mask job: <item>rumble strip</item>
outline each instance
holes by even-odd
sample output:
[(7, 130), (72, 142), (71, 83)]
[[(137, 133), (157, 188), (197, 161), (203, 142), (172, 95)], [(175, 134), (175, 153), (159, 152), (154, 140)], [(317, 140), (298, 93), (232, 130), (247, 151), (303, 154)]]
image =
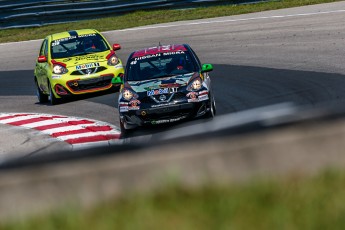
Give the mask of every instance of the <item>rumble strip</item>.
[(112, 143), (120, 143), (120, 132), (118, 128), (108, 123), (83, 118), (71, 117), (57, 115), (26, 113), (0, 113), (0, 124), (4, 124), (37, 130), (43, 134), (47, 134), (60, 141), (63, 141), (71, 145), (98, 144), (104, 144), (109, 145)]

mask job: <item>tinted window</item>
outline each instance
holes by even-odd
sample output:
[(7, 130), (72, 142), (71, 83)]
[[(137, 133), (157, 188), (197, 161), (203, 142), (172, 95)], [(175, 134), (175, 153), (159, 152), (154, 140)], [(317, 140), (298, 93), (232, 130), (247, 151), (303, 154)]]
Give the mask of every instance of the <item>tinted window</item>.
[(159, 53), (136, 57), (129, 60), (127, 64), (127, 80), (132, 81), (136, 81), (145, 80), (163, 77), (168, 76), (179, 75), (193, 72), (197, 71), (195, 61), (191, 57), (188, 51), (177, 51), (173, 52)]
[(107, 44), (102, 37), (98, 34), (86, 34), (88, 35), (74, 36), (60, 39), (52, 41), (51, 46), (51, 52), (52, 58), (64, 58), (68, 57), (81, 55), (93, 53), (109, 50), (109, 48)]

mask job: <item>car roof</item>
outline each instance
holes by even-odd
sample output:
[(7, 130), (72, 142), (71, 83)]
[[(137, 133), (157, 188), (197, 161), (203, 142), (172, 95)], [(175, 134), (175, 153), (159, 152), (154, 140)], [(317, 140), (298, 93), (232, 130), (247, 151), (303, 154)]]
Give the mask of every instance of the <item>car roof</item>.
[(188, 49), (188, 45), (186, 44), (170, 44), (168, 45), (160, 45), (158, 46), (141, 49), (135, 51), (131, 54), (131, 58), (140, 57), (148, 55), (154, 55), (160, 53), (172, 52), (183, 51), (187, 51)]
[(81, 29), (79, 30), (74, 30), (68, 31), (57, 33), (50, 35), (53, 41), (54, 40), (60, 39), (73, 36), (78, 36), (88, 34), (100, 33), (97, 30), (93, 29)]

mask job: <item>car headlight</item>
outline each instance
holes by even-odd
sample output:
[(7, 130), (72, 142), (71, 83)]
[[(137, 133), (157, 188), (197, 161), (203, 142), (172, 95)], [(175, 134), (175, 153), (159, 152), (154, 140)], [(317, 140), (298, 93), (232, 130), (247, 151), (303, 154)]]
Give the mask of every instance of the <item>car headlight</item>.
[(125, 90), (124, 88), (122, 92), (122, 96), (125, 100), (129, 101), (134, 98), (137, 98), (138, 96), (135, 92), (130, 89), (125, 88)]
[(57, 64), (56, 63), (53, 67), (53, 73), (56, 74), (64, 74), (68, 72), (68, 71), (64, 66)]
[(111, 56), (110, 56), (108, 60), (108, 65), (113, 66), (117, 65), (119, 63), (119, 59), (115, 54)]
[(189, 83), (189, 84), (187, 88), (188, 91), (196, 91), (201, 89), (202, 85), (202, 81), (200, 77), (196, 77), (198, 78), (193, 79), (193, 81)]

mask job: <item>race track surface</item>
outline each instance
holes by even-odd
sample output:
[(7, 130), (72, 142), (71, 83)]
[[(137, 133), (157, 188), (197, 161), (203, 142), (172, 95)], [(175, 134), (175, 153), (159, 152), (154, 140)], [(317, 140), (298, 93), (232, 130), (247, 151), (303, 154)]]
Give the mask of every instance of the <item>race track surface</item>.
[[(179, 22), (153, 26), (106, 32), (104, 34), (111, 43), (120, 43), (123, 48), (118, 53), (124, 62), (132, 50), (161, 44), (180, 43), (189, 43), (204, 63), (213, 63), (215, 71), (211, 73), (215, 98), (217, 102), (217, 111), (219, 115), (243, 111), (253, 108), (285, 102), (291, 102), (297, 105), (310, 105), (317, 106), (321, 103), (326, 103), (343, 106), (345, 78), (345, 68), (344, 64), (345, 50), (345, 2), (326, 4), (228, 17), (194, 21)], [(33, 81), (33, 71), (35, 60), (41, 41), (29, 41), (21, 43), (0, 44), (0, 79), (1, 83), (0, 100), (0, 113), (39, 113), (56, 115), (73, 116), (106, 122), (112, 125), (118, 126), (118, 119), (116, 107), (117, 94), (111, 92), (83, 97), (54, 106), (37, 103)], [(9, 153), (16, 152), (15, 145), (8, 140), (12, 134), (18, 132), (7, 125), (0, 125), (0, 134), (2, 153)], [(149, 135), (171, 129), (176, 126), (170, 126), (144, 130), (140, 130), (132, 136)], [(44, 148), (52, 143), (50, 139), (40, 140), (40, 144), (34, 148)], [(182, 123), (182, 126), (200, 122), (208, 122), (203, 120)], [(23, 140), (20, 144), (24, 150), (27, 142)], [(33, 135), (27, 129), (28, 135)]]

